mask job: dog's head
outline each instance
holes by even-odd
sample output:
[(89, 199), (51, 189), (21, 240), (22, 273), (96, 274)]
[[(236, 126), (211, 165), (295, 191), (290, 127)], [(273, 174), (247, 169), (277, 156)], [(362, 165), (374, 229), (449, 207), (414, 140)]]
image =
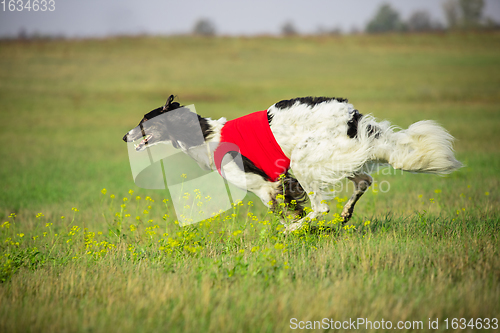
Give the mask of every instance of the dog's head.
[(184, 148), (199, 145), (203, 143), (197, 135), (189, 135), (199, 128), (198, 116), (191, 113), (187, 108), (183, 108), (179, 103), (173, 101), (175, 95), (171, 95), (163, 106), (155, 109), (144, 115), (138, 125), (127, 133), (122, 139), (126, 142), (131, 142), (142, 139), (135, 147), (136, 151), (141, 151), (150, 146), (160, 143), (172, 143), (175, 148)]

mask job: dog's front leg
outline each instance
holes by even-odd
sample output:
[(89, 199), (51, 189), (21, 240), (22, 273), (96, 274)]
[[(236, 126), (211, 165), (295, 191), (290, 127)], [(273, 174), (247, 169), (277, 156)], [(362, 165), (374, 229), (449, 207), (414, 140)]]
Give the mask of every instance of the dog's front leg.
[(315, 182), (307, 182), (307, 178), (301, 175), (301, 172), (294, 169), (294, 175), (301, 185), (306, 192), (310, 200), (311, 204), (312, 211), (308, 213), (305, 217), (287, 226), (284, 232), (285, 234), (290, 233), (301, 228), (304, 222), (313, 220), (322, 214), (329, 212), (329, 207), (324, 201), (318, 186)]

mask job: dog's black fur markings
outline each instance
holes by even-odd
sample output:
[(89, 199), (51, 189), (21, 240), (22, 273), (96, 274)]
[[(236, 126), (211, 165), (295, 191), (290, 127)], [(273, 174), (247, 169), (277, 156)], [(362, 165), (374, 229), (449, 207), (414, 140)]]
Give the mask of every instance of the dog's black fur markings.
[[(262, 178), (267, 180), (268, 178), (267, 174), (264, 171), (257, 167), (255, 165), (252, 161), (243, 155), (241, 155), (243, 164), (243, 171), (247, 173), (253, 173), (262, 177)], [(230, 151), (228, 152), (233, 160), (237, 157), (238, 153), (238, 152), (234, 151)], [(241, 169), (241, 167), (238, 162), (237, 164), (240, 169)]]
[(377, 140), (380, 136), (380, 128), (369, 124), (367, 126), (367, 132), (369, 136), (374, 135)]
[(354, 138), (357, 136), (358, 128), (358, 124), (361, 119), (363, 116), (362, 114), (357, 111), (359, 110), (354, 110), (353, 113), (352, 117), (347, 123), (348, 127), (347, 134), (350, 138)]
[[(359, 113), (359, 111), (355, 109), (353, 112), (352, 118), (347, 122), (348, 127), (347, 134), (350, 138), (356, 138), (358, 133), (358, 126), (360, 121), (363, 117), (363, 114)], [(370, 136), (374, 135), (377, 140), (380, 136), (380, 128), (369, 124), (366, 126), (367, 130), (368, 136)]]
[(204, 118), (198, 115), (198, 118), (202, 132), (204, 138), (206, 141), (208, 137), (213, 134), (213, 132), (210, 127), (207, 120)]
[(270, 126), (273, 118), (273, 115), (268, 112), (270, 111), (267, 111), (267, 119)]
[(348, 102), (348, 100), (343, 98), (329, 97), (314, 97), (308, 96), (310, 97), (301, 97), (287, 100), (283, 100), (275, 104), (275, 107), (279, 109), (287, 109), (293, 106), (297, 103), (301, 104), (305, 104), (311, 107), (315, 106), (324, 102), (335, 100), (341, 103)]

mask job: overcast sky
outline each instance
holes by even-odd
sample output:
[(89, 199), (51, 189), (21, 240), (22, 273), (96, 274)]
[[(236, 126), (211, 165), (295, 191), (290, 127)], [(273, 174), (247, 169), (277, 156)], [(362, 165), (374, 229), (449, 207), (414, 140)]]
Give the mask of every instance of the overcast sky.
[[(367, 23), (374, 14), (381, 3), (390, 3), (401, 15), (404, 20), (415, 10), (427, 10), (435, 20), (445, 23), (442, 7), (443, 0), (384, 0), (259, 0), (248, 1), (236, 0), (55, 0), (55, 10), (51, 12), (29, 11), (16, 12), (4, 11), (0, 3), (0, 36), (16, 36), (22, 29), (29, 34), (37, 33), (45, 35), (63, 35), (69, 37), (83, 37), (104, 36), (112, 34), (138, 34), (142, 33), (161, 34), (175, 34), (191, 32), (196, 21), (203, 17), (209, 19), (214, 23), (219, 34), (230, 35), (279, 34), (283, 24), (290, 20), (301, 33), (316, 33), (319, 27), (330, 29), (338, 27), (347, 33), (354, 28), (362, 31)], [(485, 9), (483, 14), (500, 23), (500, 0), (485, 0)]]

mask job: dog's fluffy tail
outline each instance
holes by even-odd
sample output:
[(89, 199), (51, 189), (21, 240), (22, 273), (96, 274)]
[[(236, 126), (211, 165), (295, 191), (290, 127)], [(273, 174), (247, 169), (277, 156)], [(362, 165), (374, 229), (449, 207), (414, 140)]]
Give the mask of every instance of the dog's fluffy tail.
[(420, 121), (413, 124), (407, 129), (394, 132), (395, 128), (390, 126), (385, 122), (379, 123), (375, 123), (373, 118), (367, 118), (365, 124), (360, 124), (362, 129), (362, 136), (373, 140), (373, 157), (378, 160), (389, 163), (394, 168), (414, 172), (442, 174), (448, 174), (464, 166), (455, 157), (453, 152), (452, 143), (454, 139), (443, 127), (439, 126), (436, 122), (429, 120)]

